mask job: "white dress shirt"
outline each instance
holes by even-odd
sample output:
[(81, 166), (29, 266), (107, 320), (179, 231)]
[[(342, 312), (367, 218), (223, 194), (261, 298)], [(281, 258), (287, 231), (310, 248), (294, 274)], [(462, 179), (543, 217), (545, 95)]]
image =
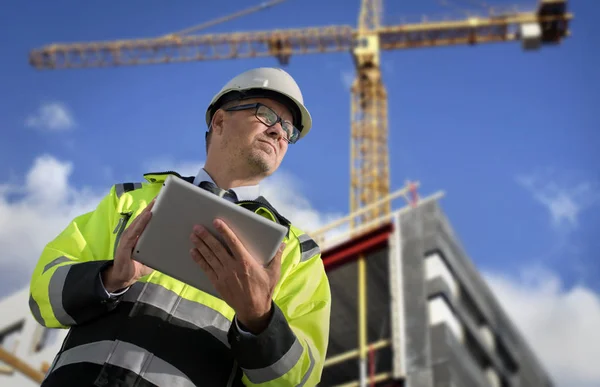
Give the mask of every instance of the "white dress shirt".
[[(257, 198), (260, 194), (260, 190), (258, 185), (253, 185), (249, 186), (242, 186), (233, 188), (230, 190), (234, 191), (237, 196), (238, 200), (253, 200)], [(198, 185), (203, 181), (208, 181), (214, 184), (216, 184), (207, 172), (202, 168), (194, 179), (193, 184)]]
[[(252, 185), (250, 186), (243, 186), (232, 188), (231, 189), (237, 196), (238, 200), (253, 200), (257, 198), (260, 194), (260, 190), (258, 185)], [(214, 184), (216, 184), (207, 172), (202, 167), (194, 179), (193, 184), (198, 185), (203, 181), (208, 181)], [(100, 281), (104, 290), (109, 297), (116, 297), (125, 293), (129, 288), (123, 290), (118, 292), (111, 292), (107, 291), (103, 283), (100, 275)], [(243, 334), (251, 335), (252, 334), (242, 329), (239, 325), (236, 318), (234, 320), (236, 325), (239, 331)]]

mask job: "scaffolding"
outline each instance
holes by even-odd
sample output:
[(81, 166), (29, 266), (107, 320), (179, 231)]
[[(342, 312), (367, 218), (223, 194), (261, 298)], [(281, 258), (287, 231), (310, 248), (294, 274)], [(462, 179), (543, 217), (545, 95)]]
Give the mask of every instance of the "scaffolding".
[[(397, 277), (399, 265), (398, 256), (385, 253), (390, 251), (394, 219), (426, 203), (441, 199), (445, 193), (441, 191), (420, 199), (417, 190), (420, 183), (407, 181), (404, 187), (383, 198), (323, 227), (309, 234), (322, 247), (322, 256), (332, 289), (332, 312), (329, 347), (321, 386), (352, 387), (380, 386), (384, 383), (398, 384), (404, 375), (403, 360), (399, 357), (402, 340), (401, 316), (391, 304), (401, 292)], [(355, 228), (352, 224), (366, 213), (378, 213), (380, 208), (391, 208), (393, 200), (404, 199), (406, 205), (395, 211), (380, 216)], [(376, 285), (369, 287), (371, 280)]]

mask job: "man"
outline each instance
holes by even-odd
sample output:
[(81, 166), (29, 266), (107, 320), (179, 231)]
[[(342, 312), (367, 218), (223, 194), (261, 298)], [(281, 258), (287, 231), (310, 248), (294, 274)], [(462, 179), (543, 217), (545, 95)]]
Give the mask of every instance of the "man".
[[(213, 99), (206, 112), (207, 134), (207, 156), (205, 166), (196, 176), (184, 177), (174, 172), (144, 174), (146, 182), (114, 185), (95, 210), (75, 218), (43, 251), (32, 276), (30, 310), (43, 326), (71, 329), (41, 386), (170, 386), (315, 386), (320, 380), (328, 343), (330, 310), (330, 290), (318, 246), (309, 236), (291, 224), (258, 193), (258, 183), (277, 170), (290, 144), (305, 136), (311, 128), (311, 116), (304, 106), (300, 89), (290, 75), (280, 69), (258, 68), (243, 73), (232, 79)], [(210, 190), (289, 228), (284, 244), (268, 266), (263, 267), (247, 252), (224, 222), (215, 219), (215, 226), (222, 234), (232, 254), (211, 235), (198, 226), (189, 232), (193, 245), (189, 255), (207, 274), (221, 297), (214, 297), (132, 260), (131, 253), (138, 237), (150, 219), (153, 202), (168, 174)]]

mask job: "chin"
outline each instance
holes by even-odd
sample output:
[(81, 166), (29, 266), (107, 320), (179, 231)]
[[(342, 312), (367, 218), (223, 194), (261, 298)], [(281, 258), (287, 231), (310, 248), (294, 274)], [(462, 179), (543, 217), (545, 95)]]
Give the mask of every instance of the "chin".
[(277, 168), (277, 163), (273, 162), (272, 158), (266, 157), (264, 153), (260, 154), (258, 152), (250, 156), (247, 161), (249, 167), (254, 169), (256, 173), (261, 174), (269, 175), (274, 172)]

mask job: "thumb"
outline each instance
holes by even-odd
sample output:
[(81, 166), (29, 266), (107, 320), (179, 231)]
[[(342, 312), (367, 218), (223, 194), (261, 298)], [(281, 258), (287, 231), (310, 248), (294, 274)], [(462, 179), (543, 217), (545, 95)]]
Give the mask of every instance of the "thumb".
[(285, 243), (282, 243), (279, 248), (277, 252), (273, 258), (268, 264), (266, 268), (270, 270), (277, 270), (279, 269), (283, 253), (285, 249), (286, 245)]

